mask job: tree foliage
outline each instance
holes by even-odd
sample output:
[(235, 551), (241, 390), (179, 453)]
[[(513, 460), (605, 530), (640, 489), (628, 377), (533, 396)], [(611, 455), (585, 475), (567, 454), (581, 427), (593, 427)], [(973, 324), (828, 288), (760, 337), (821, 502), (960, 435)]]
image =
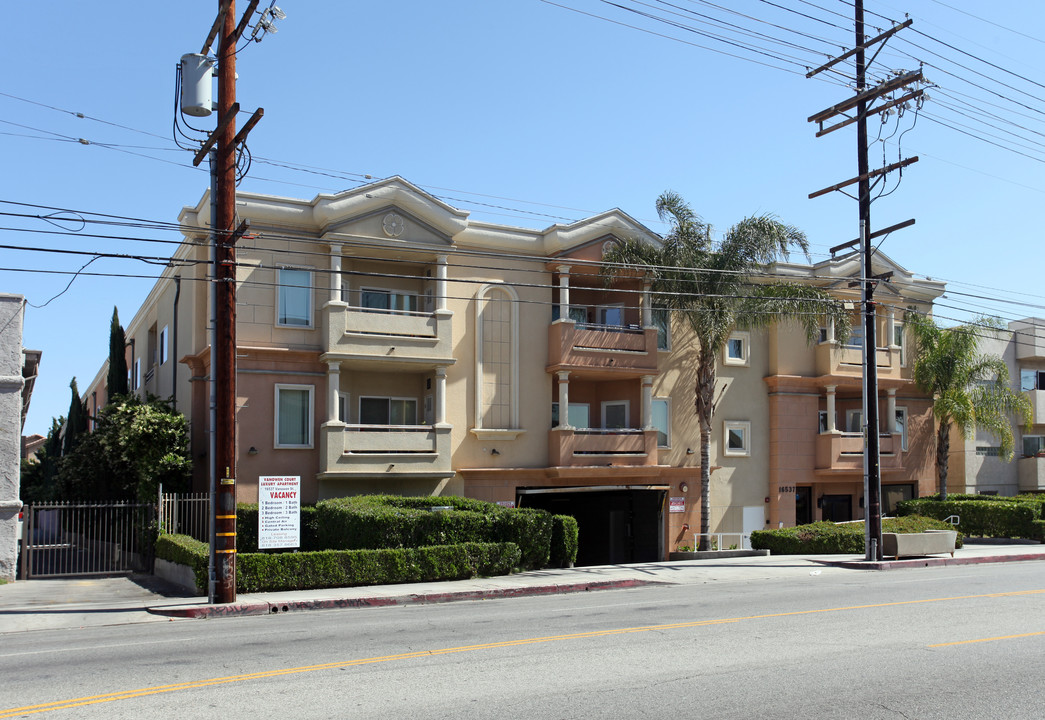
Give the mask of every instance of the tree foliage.
[(52, 418), (52, 426), (43, 445), (35, 452), (35, 457), (23, 460), (21, 464), (20, 491), (20, 499), (25, 503), (51, 502), (59, 499), (58, 473), (62, 454), (62, 446), (61, 431), (65, 418)]
[(951, 428), (955, 428), (963, 438), (971, 438), (979, 428), (998, 439), (1003, 457), (1010, 461), (1014, 453), (1014, 439), (1011, 418), (1015, 418), (1028, 428), (1032, 420), (1032, 408), (1027, 397), (1009, 387), (1009, 370), (1003, 359), (995, 355), (981, 354), (978, 349), (980, 336), (1003, 329), (1000, 319), (983, 317), (973, 323), (942, 329), (929, 317), (910, 310), (904, 315), (907, 326), (912, 332), (916, 346), (914, 376), (915, 384), (933, 400), (933, 414), (938, 424), (937, 433), (936, 465), (940, 499), (946, 500)]
[(849, 335), (850, 318), (840, 302), (820, 288), (794, 283), (774, 282), (761, 276), (775, 260), (787, 259), (792, 248), (808, 254), (808, 242), (803, 232), (768, 215), (746, 217), (728, 230), (717, 247), (711, 240), (711, 229), (676, 192), (666, 191), (656, 201), (658, 216), (672, 228), (659, 246), (631, 238), (623, 240), (607, 251), (602, 272), (610, 277), (632, 274), (637, 267), (650, 280), (656, 303), (669, 309), (671, 317), (681, 317), (692, 329), (698, 341), (694, 407), (700, 426), (702, 511), (701, 518), (702, 548), (709, 530), (710, 500), (710, 439), (716, 399), (716, 360), (734, 330), (764, 328), (778, 322), (797, 321), (810, 341), (814, 341), (825, 318), (835, 319), (836, 334), (842, 341)]
[(173, 493), (188, 490), (191, 468), (186, 418), (172, 408), (169, 402), (152, 397), (144, 401), (135, 396), (122, 396), (112, 400), (99, 413), (94, 431), (83, 438), (73, 453), (64, 458), (60, 472), (64, 499), (135, 499), (144, 501), (154, 499), (161, 483)]
[(69, 411), (65, 422), (64, 437), (62, 449), (62, 455), (68, 455), (74, 451), (81, 438), (88, 431), (88, 414), (85, 404), (80, 398), (75, 376), (70, 382), (71, 398)]
[(128, 369), (125, 348), (126, 344), (125, 333), (119, 322), (117, 309), (115, 305), (110, 328), (110, 337), (109, 362), (107, 378), (107, 393), (109, 398), (125, 395), (129, 392), (128, 383)]

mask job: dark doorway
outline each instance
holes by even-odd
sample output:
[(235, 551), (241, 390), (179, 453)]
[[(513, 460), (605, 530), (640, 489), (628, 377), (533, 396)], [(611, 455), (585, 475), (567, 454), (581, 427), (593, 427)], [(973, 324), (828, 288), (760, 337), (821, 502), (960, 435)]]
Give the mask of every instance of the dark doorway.
[(900, 485), (882, 485), (882, 504), (883, 516), (896, 516), (897, 505), (900, 501), (909, 500), (914, 497), (914, 484), (902, 484)]
[(812, 487), (808, 486), (798, 486), (796, 489), (795, 502), (796, 500), (796, 512), (795, 525), (801, 525), (813, 523), (812, 493)]
[(541, 508), (556, 514), (570, 515), (577, 519), (579, 530), (579, 544), (576, 566), (582, 566), (644, 562), (655, 562), (663, 559), (663, 508), (666, 490), (633, 488), (588, 490), (572, 488), (567, 490), (521, 489), (517, 506)]
[(824, 495), (821, 500), (822, 516), (822, 520), (833, 522), (846, 522), (852, 520), (852, 495)]

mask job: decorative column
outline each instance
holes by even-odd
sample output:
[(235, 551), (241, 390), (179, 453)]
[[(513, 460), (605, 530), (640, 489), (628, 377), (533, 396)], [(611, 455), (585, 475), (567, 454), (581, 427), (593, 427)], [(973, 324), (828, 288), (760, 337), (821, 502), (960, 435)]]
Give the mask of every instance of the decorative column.
[(338, 410), (339, 402), (340, 376), (340, 363), (335, 361), (328, 361), (327, 382), (327, 422), (336, 422), (340, 421)]
[(835, 392), (837, 386), (833, 385), (826, 386), (827, 396), (826, 400), (827, 424), (827, 432), (832, 433), (836, 432), (836, 397)]
[(642, 307), (641, 322), (643, 328), (652, 327), (652, 311), (651, 284), (648, 282), (644, 282), (641, 298)]
[(574, 429), (569, 423), (568, 411), (569, 403), (569, 394), (568, 390), (569, 384), (569, 371), (558, 371), (557, 374), (558, 379), (559, 427), (563, 429)]
[(569, 309), (570, 305), (569, 282), (569, 273), (571, 265), (561, 265), (557, 267), (559, 274), (559, 318), (565, 320), (570, 318)]
[(648, 430), (654, 429), (652, 423), (652, 390), (653, 376), (643, 376), (641, 380), (641, 429)]
[(893, 434), (897, 433), (896, 418), (896, 388), (889, 388), (887, 391), (887, 429), (888, 433)]
[(447, 304), (448, 257), (444, 254), (436, 257), (436, 311), (446, 310)]
[(834, 344), (836, 335), (835, 334), (835, 323), (833, 317), (827, 317), (827, 335), (826, 342), (830, 344)]
[(446, 400), (447, 372), (445, 367), (437, 367), (435, 371), (435, 393), (434, 424), (438, 426), (446, 424)]
[(886, 332), (887, 342), (883, 344), (889, 347), (896, 346), (895, 337), (895, 309), (891, 307), (887, 311), (886, 328)]
[(341, 262), (342, 245), (339, 243), (331, 243), (330, 248), (330, 267), (331, 271), (330, 280), (330, 302), (337, 302), (342, 300), (341, 291), (341, 284), (342, 280), (341, 271), (342, 271)]

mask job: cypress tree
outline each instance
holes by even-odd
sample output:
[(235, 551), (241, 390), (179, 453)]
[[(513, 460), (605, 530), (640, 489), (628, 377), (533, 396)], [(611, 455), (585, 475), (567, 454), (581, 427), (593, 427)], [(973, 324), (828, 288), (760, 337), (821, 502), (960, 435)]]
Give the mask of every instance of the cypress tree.
[(70, 407), (66, 422), (66, 429), (63, 446), (63, 456), (67, 456), (73, 451), (81, 436), (87, 432), (88, 426), (88, 417), (85, 403), (80, 400), (76, 379), (74, 376), (70, 384), (72, 395)]
[(129, 392), (128, 383), (128, 369), (125, 350), (126, 342), (124, 330), (119, 322), (117, 309), (115, 305), (111, 323), (110, 334), (109, 365), (107, 379), (107, 394), (109, 400), (117, 396), (125, 395)]

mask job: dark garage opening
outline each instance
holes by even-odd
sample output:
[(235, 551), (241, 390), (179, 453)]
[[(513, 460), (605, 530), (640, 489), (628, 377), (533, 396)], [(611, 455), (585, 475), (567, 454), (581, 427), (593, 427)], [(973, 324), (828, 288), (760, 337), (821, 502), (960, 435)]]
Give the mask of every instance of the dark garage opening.
[(579, 544), (576, 566), (583, 566), (661, 561), (664, 557), (663, 538), (663, 509), (667, 488), (655, 486), (643, 486), (607, 487), (587, 488), (519, 488), (518, 506), (544, 509), (554, 514), (570, 515), (576, 518), (579, 528)]

